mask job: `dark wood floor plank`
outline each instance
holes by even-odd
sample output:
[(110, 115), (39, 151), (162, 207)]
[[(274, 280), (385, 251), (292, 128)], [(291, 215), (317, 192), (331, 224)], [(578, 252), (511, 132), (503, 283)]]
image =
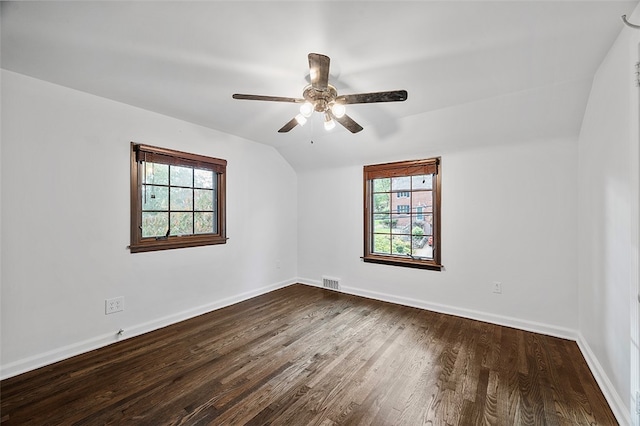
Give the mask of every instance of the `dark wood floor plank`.
[(449, 323), (445, 321), (440, 323), (434, 322), (435, 328), (422, 328), (420, 334), (416, 338), (416, 345), (407, 347), (400, 356), (402, 360), (402, 364), (397, 374), (398, 380), (388, 379), (393, 385), (390, 398), (385, 399), (385, 409), (379, 411), (383, 416), (386, 412), (383, 423), (392, 423), (408, 421), (423, 418), (427, 418), (431, 415), (428, 411), (433, 408), (431, 402), (439, 400), (440, 380), (442, 371), (439, 362), (440, 355), (443, 349), (443, 337)]
[(2, 381), (0, 385), (1, 425), (122, 424), (179, 425), (387, 425), (391, 424), (472, 425), (614, 425), (616, 421), (575, 342), (302, 285), (293, 285), (183, 322)]
[[(337, 422), (348, 412), (353, 411), (359, 404), (353, 399), (358, 396), (360, 385), (377, 362), (394, 343), (405, 330), (405, 326), (397, 322), (399, 315), (388, 317), (386, 321), (382, 321), (380, 316), (366, 313), (366, 321), (370, 326), (360, 330), (353, 340), (343, 340), (342, 350), (345, 354), (344, 358), (339, 356), (319, 374), (314, 377), (310, 377), (309, 384), (311, 388), (307, 401), (302, 401), (297, 405), (290, 408), (291, 413), (299, 410), (314, 413), (319, 413)], [(335, 386), (337, 382), (344, 384), (340, 386)]]
[[(398, 324), (397, 328), (386, 335), (384, 339), (380, 339), (376, 343), (372, 345), (366, 356), (366, 361), (359, 366), (359, 368), (343, 373), (343, 378), (348, 380), (348, 385), (344, 387), (334, 394), (330, 404), (331, 409), (327, 410), (327, 414), (333, 420), (339, 423), (344, 418), (360, 408), (363, 400), (366, 396), (377, 383), (376, 377), (377, 372), (381, 365), (388, 365), (388, 354), (393, 346), (397, 343), (399, 338), (406, 330), (404, 325)], [(333, 381), (325, 381), (322, 386), (323, 389), (329, 389), (332, 385)], [(371, 343), (376, 340), (370, 340)]]

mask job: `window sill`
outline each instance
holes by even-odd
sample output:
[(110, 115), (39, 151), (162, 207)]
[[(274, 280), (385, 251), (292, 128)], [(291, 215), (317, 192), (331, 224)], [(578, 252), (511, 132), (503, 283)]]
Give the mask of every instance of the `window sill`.
[(391, 256), (369, 255), (361, 258), (364, 262), (371, 263), (375, 263), (396, 266), (423, 269), (441, 271), (445, 267), (431, 260), (423, 260), (407, 258), (407, 259)]
[(217, 236), (213, 237), (209, 236), (175, 236), (164, 239), (146, 239), (136, 244), (131, 244), (129, 247), (131, 253), (145, 252), (181, 248), (196, 247), (210, 245), (225, 244), (228, 238)]

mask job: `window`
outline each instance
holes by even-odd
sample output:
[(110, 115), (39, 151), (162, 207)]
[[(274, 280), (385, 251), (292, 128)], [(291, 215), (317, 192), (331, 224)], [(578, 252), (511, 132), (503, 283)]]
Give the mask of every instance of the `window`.
[(440, 158), (364, 166), (363, 173), (365, 193), (364, 198), (364, 262), (370, 262), (437, 270), (442, 270), (440, 254)]
[(225, 216), (225, 192), (226, 160), (144, 145), (131, 143), (131, 240), (130, 249), (132, 253), (150, 251), (226, 243)]

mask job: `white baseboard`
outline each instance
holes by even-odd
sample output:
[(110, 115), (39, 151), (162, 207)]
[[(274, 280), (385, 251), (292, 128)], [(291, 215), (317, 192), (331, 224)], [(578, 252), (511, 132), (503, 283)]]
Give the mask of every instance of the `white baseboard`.
[(622, 399), (611, 382), (583, 335), (580, 332), (576, 341), (592, 373), (611, 408), (617, 420), (621, 426), (626, 426), (631, 425), (631, 418), (629, 410), (625, 405)]
[(146, 333), (231, 305), (296, 283), (297, 279), (292, 279), (262, 287), (234, 295), (218, 301), (156, 319), (143, 323), (130, 326), (126, 329), (122, 336), (112, 333), (103, 334), (75, 343), (22, 359), (0, 366), (0, 380), (15, 376), (81, 354), (130, 338)]
[[(345, 293), (432, 311), (491, 323), (566, 339), (576, 341), (590, 369), (602, 391), (614, 414), (621, 426), (631, 425), (631, 418), (622, 400), (583, 337), (578, 331), (562, 327), (531, 321), (445, 305), (432, 303), (416, 299), (397, 296), (385, 293), (371, 291), (359, 288), (343, 286), (340, 290)], [(311, 286), (322, 287), (321, 281), (299, 278), (298, 282)]]

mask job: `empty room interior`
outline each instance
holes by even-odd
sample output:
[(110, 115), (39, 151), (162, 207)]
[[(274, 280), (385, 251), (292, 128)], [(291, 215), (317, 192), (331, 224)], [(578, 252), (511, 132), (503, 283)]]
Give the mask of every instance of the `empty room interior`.
[(636, 1), (267, 1), (1, 2), (0, 395), (2, 424), (442, 424), (615, 424), (640, 426), (640, 64), (640, 4)]

